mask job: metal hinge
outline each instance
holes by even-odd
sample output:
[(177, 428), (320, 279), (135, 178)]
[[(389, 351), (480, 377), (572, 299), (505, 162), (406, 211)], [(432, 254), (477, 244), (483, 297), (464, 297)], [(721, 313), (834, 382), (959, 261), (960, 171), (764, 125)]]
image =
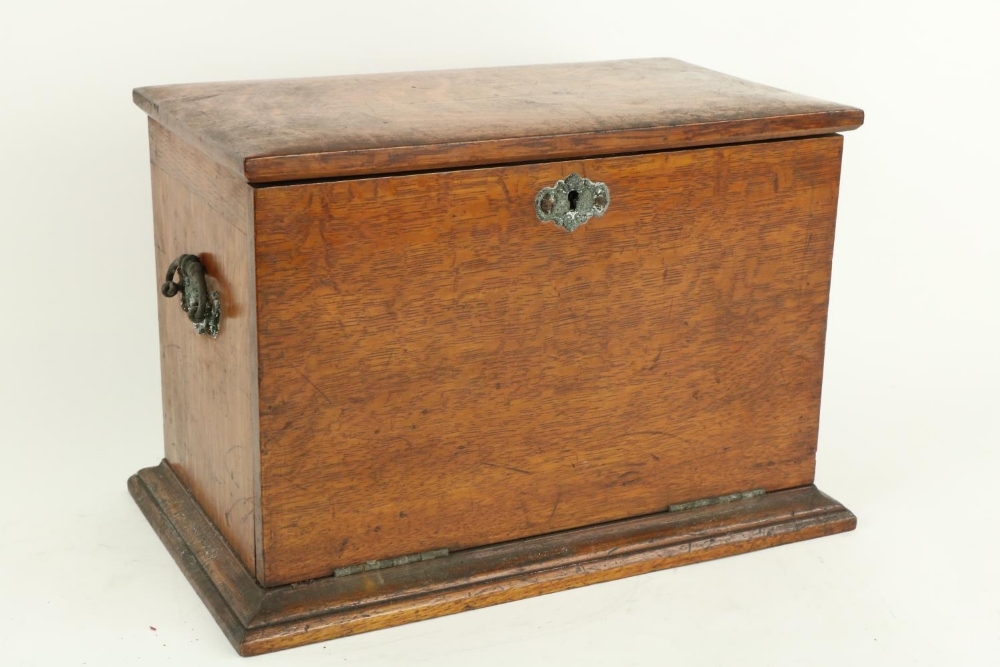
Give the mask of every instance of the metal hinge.
[(335, 577), (344, 576), (374, 570), (383, 569), (415, 562), (428, 560), (449, 555), (449, 550), (445, 548), (430, 551), (387, 559), (370, 561), (335, 569), (334, 574)]
[(765, 489), (755, 489), (753, 490), (720, 496), (671, 505), (667, 508), (669, 512), (678, 512), (708, 506), (726, 503), (765, 495)]
[[(386, 568), (448, 556), (450, 551), (446, 548), (439, 549), (387, 559), (370, 561), (334, 569), (334, 576), (337, 577)], [(755, 489), (753, 490), (671, 505), (667, 508), (669, 512), (678, 512), (708, 506), (726, 503), (765, 495), (765, 489)]]

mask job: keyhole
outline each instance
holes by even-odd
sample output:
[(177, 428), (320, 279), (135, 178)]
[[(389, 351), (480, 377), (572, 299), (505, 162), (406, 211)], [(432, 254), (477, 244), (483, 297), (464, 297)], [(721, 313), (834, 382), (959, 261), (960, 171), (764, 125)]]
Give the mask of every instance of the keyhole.
[(577, 206), (577, 202), (579, 198), (579, 194), (576, 190), (572, 190), (568, 193), (569, 209), (572, 211), (576, 211)]

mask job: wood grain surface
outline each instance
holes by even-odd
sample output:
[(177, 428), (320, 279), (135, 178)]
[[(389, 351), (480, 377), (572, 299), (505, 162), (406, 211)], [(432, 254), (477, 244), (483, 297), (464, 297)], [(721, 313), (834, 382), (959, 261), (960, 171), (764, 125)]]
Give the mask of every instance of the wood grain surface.
[[(807, 485), (813, 481), (828, 295), (842, 137), (827, 137), (598, 159), (261, 188), (254, 189), (260, 388), (260, 581), (268, 586), (326, 576), (336, 567), (445, 547), (454, 551), (660, 511), (670, 504), (757, 488), (771, 491)], [(537, 191), (574, 171), (610, 186), (609, 212), (571, 234), (535, 218), (533, 203)]]
[[(255, 569), (255, 497), (255, 477), (258, 466), (258, 414), (251, 188), (247, 183), (194, 149), (152, 120), (149, 125), (152, 180), (156, 281), (150, 283), (150, 298), (158, 299), (164, 432), (166, 458), (248, 568)], [(212, 289), (219, 290), (223, 309), (220, 339), (197, 335), (178, 298), (168, 299), (158, 294), (169, 264), (183, 253), (198, 254), (206, 268)]]
[(323, 178), (583, 157), (822, 134), (857, 128), (863, 121), (863, 111), (758, 84), (667, 58), (555, 65), (455, 70), (262, 81), (187, 84), (136, 88), (134, 101), (153, 118), (253, 183)]
[(461, 552), (442, 558), (372, 572), (313, 580), (299, 585), (264, 589), (257, 584), (165, 463), (142, 471), (130, 479), (128, 490), (240, 655), (254, 655), (591, 584), (851, 530), (856, 526), (856, 517), (842, 505), (811, 486), (778, 492), (761, 497), (681, 512), (669, 512)]

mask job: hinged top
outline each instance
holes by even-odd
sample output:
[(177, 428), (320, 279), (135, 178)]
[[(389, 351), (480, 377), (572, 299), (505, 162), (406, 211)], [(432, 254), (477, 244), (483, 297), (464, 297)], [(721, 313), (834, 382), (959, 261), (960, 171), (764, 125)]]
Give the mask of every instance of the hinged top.
[(863, 124), (862, 110), (760, 85), (672, 59), (647, 59), (588, 63), (243, 82), (189, 84), (139, 88), (134, 91), (134, 101), (154, 119), (255, 183), (338, 177), (582, 157), (822, 134), (853, 129)]

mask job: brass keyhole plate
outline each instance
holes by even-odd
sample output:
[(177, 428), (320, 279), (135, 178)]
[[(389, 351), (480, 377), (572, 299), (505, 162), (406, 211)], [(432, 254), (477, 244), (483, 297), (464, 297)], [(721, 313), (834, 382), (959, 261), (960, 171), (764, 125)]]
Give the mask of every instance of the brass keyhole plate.
[(535, 208), (538, 219), (543, 222), (552, 222), (570, 233), (585, 223), (592, 217), (600, 217), (606, 212), (610, 204), (610, 193), (606, 183), (594, 182), (573, 173), (552, 186), (542, 188), (536, 197)]

